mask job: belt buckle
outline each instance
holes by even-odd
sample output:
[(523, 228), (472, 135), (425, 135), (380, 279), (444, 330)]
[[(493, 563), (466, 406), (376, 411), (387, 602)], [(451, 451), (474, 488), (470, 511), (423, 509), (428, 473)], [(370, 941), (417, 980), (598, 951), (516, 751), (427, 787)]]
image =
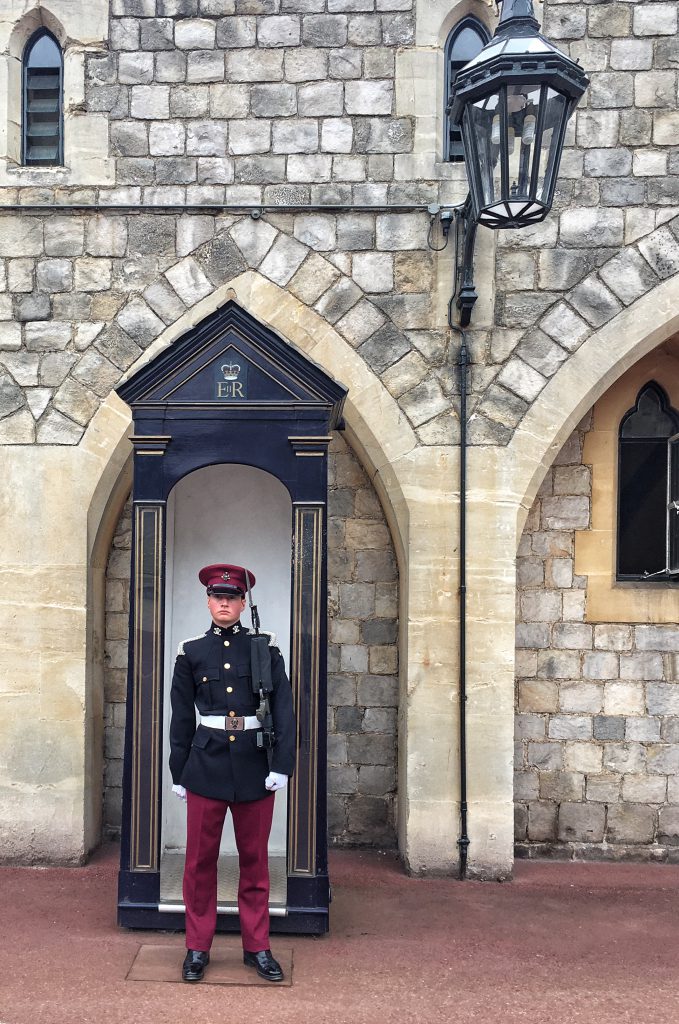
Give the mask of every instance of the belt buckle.
[(226, 731), (243, 731), (244, 727), (244, 721), (243, 717), (235, 717), (231, 718), (227, 716), (225, 719), (225, 727)]

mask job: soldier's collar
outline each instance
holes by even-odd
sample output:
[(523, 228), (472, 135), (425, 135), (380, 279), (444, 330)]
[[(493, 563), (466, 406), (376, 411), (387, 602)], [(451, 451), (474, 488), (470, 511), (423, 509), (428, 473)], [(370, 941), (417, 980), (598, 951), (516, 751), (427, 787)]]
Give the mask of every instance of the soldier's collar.
[(245, 631), (240, 622), (235, 623), (231, 626), (227, 627), (221, 627), (213, 622), (211, 627), (211, 631), (214, 635), (221, 636), (223, 635), (228, 636), (235, 635)]

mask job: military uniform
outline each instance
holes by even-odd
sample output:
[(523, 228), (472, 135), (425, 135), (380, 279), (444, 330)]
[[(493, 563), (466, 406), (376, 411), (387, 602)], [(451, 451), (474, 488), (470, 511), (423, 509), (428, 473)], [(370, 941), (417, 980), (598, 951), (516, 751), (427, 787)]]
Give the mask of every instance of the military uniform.
[[(250, 631), (238, 623), (230, 627), (211, 626), (203, 636), (181, 642), (177, 656), (171, 688), (172, 717), (170, 731), (170, 766), (173, 782), (196, 794), (215, 799), (240, 802), (260, 799), (270, 795), (263, 784), (269, 770), (266, 750), (257, 747), (257, 730), (221, 731), (200, 725), (196, 728), (194, 703), (200, 714), (230, 717), (254, 716), (259, 703), (258, 695), (253, 692), (250, 662)], [(276, 742), (273, 751), (271, 770), (291, 777), (295, 761), (295, 725), (291, 691), (280, 650), (270, 642), (273, 691), (270, 699)]]
[[(175, 789), (187, 799), (187, 843), (183, 887), (186, 916), (187, 957), (182, 968), (185, 981), (201, 980), (216, 928), (217, 898), (217, 868), (222, 830), (227, 809), (231, 811), (240, 867), (238, 902), (245, 962), (268, 980), (279, 981), (284, 977), (269, 948), (269, 909), (268, 840), (272, 823), (275, 789), (283, 787), (293, 772), (295, 760), (296, 728), (291, 690), (281, 654), (269, 633), (272, 692), (268, 695), (276, 743), (270, 753), (256, 742), (262, 731), (256, 715), (260, 701), (259, 692), (254, 692), (251, 665), (252, 632), (233, 619), (228, 626), (213, 622), (205, 634), (180, 643), (171, 686), (170, 767)], [(213, 617), (223, 617), (221, 608), (210, 604), (211, 599), (236, 602), (226, 613), (226, 621), (244, 605), (244, 589), (255, 584), (254, 574), (236, 565), (207, 566), (198, 575), (206, 587)], [(196, 726), (195, 708), (201, 719)]]

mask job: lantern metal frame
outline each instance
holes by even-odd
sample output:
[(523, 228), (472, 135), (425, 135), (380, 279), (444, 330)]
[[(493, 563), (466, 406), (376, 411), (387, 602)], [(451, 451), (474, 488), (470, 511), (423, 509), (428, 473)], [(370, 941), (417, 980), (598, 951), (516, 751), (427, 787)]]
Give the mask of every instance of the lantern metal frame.
[[(461, 326), (468, 326), (477, 294), (473, 280), (473, 257), (477, 226), (481, 224), (496, 230), (524, 227), (541, 222), (551, 210), (568, 120), (589, 83), (583, 69), (541, 35), (531, 0), (503, 0), (500, 22), (492, 39), (457, 75), (447, 109), (450, 119), (461, 126), (470, 191), (466, 201), (456, 212), (457, 246), (455, 291)], [(509, 101), (513, 88), (515, 97), (524, 97), (523, 124), (527, 122), (528, 92), (539, 93), (527, 143), (523, 135), (519, 141), (520, 178), (512, 184), (509, 166), (515, 140)], [(473, 114), (485, 100), (489, 101), (485, 116), (487, 136), (480, 133)], [(549, 140), (547, 149), (543, 145), (543, 139)]]

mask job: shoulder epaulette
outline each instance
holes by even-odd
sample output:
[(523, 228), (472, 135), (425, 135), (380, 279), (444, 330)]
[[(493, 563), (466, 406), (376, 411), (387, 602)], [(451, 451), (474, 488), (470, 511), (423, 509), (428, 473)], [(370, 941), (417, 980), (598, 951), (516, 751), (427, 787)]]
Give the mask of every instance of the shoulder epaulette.
[[(276, 641), (276, 634), (272, 632), (264, 630), (260, 630), (259, 635), (267, 636), (269, 638), (268, 643), (271, 648), (277, 646)], [(253, 629), (248, 629), (248, 633), (252, 636), (256, 635)]]
[(202, 639), (205, 634), (199, 634), (199, 635), (192, 637), (186, 639), (181, 642), (178, 647), (177, 656), (185, 655), (184, 645), (190, 642), (195, 640)]

